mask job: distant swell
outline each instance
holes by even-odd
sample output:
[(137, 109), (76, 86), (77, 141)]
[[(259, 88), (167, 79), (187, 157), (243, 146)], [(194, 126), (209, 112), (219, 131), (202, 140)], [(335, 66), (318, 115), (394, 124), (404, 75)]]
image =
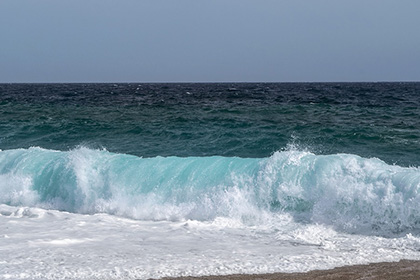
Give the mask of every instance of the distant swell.
[(243, 223), (256, 225), (275, 221), (276, 215), (289, 214), (298, 222), (326, 224), (347, 232), (358, 233), (385, 233), (418, 232), (420, 228), (420, 169), (389, 165), (378, 159), (368, 159), (349, 154), (317, 155), (302, 151), (289, 151), (277, 152), (270, 157), (261, 159), (229, 157), (164, 157), (144, 158), (81, 147), (74, 150), (64, 152), (36, 148), (0, 151), (0, 203), (8, 205), (38, 207), (90, 214), (101, 212), (146, 220), (183, 220), (192, 219), (205, 221), (221, 217), (236, 219)]

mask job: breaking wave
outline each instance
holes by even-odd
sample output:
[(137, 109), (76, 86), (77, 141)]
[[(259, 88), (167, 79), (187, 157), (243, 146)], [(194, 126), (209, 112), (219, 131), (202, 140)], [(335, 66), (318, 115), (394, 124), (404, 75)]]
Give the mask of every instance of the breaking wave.
[(367, 234), (374, 233), (384, 234), (389, 233), (420, 232), (420, 169), (415, 167), (410, 168), (387, 164), (376, 158), (369, 159), (349, 154), (318, 155), (305, 151), (292, 150), (277, 152), (268, 158), (208, 157), (163, 157), (145, 158), (82, 147), (69, 151), (56, 151), (34, 147), (26, 149), (0, 151), (0, 203), (15, 206), (40, 207), (85, 214), (104, 213), (144, 220), (191, 220), (210, 221), (220, 217), (236, 219), (246, 224), (258, 225), (270, 222), (272, 224), (277, 215), (290, 214), (297, 222), (325, 224), (346, 232)]

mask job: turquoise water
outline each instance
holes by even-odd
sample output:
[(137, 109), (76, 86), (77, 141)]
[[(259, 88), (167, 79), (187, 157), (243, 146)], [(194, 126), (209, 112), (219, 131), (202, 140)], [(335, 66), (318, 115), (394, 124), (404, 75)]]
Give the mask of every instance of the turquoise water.
[(280, 213), (289, 213), (298, 222), (330, 225), (338, 230), (353, 233), (388, 235), (408, 232), (417, 234), (420, 229), (420, 169), (420, 83), (349, 84), (44, 84), (0, 84), (0, 203), (15, 206), (41, 207), (84, 214), (105, 213), (141, 220), (189, 220), (210, 221), (220, 217), (234, 217), (246, 224), (255, 226)]
[(209, 157), (163, 157), (145, 158), (82, 148), (66, 152), (54, 151), (37, 148), (0, 151), (0, 203), (17, 206), (21, 205), (62, 210), (81, 214), (105, 213), (143, 220), (169, 220), (173, 221), (188, 220), (211, 221), (218, 217), (235, 218), (248, 225), (259, 225), (266, 222), (267, 214), (290, 213), (298, 222), (326, 224), (345, 231), (386, 235), (408, 232), (417, 233), (420, 229), (420, 169), (388, 165), (379, 159), (365, 159), (354, 155), (342, 154), (320, 156), (309, 152), (293, 151), (278, 152), (267, 158)]

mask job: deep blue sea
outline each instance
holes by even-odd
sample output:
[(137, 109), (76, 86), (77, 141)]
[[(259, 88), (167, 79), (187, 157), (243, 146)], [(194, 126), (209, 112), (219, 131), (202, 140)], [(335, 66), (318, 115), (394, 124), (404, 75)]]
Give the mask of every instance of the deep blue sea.
[[(302, 257), (301, 263), (293, 256), (296, 266), (263, 266), (267, 259), (262, 250), (243, 258), (254, 261), (230, 263), (231, 255), (211, 255), (220, 249), (199, 247), (194, 259), (211, 251), (208, 259), (222, 260), (207, 270), (202, 267), (184, 267), (190, 261), (183, 259), (171, 269), (145, 273), (147, 267), (157, 268), (150, 259), (140, 268), (133, 264), (125, 276), (134, 278), (250, 272), (297, 271), (378, 260), (396, 260), (402, 258), (419, 258), (420, 240), (420, 83), (168, 83), (162, 84), (129, 83), (125, 84), (0, 84), (0, 194), (1, 216), (5, 219), (48, 216), (43, 211), (57, 216), (57, 221), (74, 220), (74, 224), (62, 228), (80, 227), (92, 215), (106, 215), (136, 222), (153, 223), (148, 227), (172, 227), (184, 222), (189, 227), (199, 222), (200, 231), (196, 237), (204, 240), (211, 235), (203, 225), (217, 225), (215, 236), (226, 236), (227, 240), (243, 240), (232, 228), (245, 228), (247, 238), (264, 240), (264, 244), (276, 247), (280, 241), (286, 253), (273, 249), (283, 263), (293, 251)], [(77, 244), (90, 238), (71, 239), (63, 230), (64, 239), (54, 239), (51, 244)], [(84, 274), (72, 274), (67, 270), (57, 270), (56, 276), (82, 278)], [(9, 223), (7, 228), (16, 234), (27, 230), (23, 221), (19, 229)], [(353, 248), (354, 239), (377, 247)], [(180, 251), (173, 242), (167, 248), (173, 255)], [(16, 277), (0, 264), (1, 275)], [(97, 272), (105, 263), (96, 263), (90, 269)], [(101, 251), (92, 250), (92, 259), (96, 260)], [(39, 241), (46, 246), (46, 237), (40, 233)], [(34, 252), (33, 258), (50, 258)], [(28, 274), (39, 268), (28, 265)], [(252, 252), (238, 245), (238, 252)], [(175, 241), (191, 245), (180, 237)], [(76, 253), (68, 256), (67, 262), (73, 260)], [(80, 216), (61, 217), (64, 213)], [(2, 235), (11, 236), (6, 228)], [(45, 272), (53, 269), (45, 265)], [(39, 277), (48, 278), (46, 272)], [(356, 257), (348, 252), (358, 252)], [(106, 271), (99, 278), (112, 272)]]
[(5, 150), (35, 147), (66, 151), (82, 146), (97, 149), (104, 148), (111, 152), (128, 154), (140, 157), (173, 156), (187, 157), (194, 156), (212, 156), (264, 158), (295, 144), (300, 149), (324, 155), (341, 153), (354, 154), (367, 158), (376, 157), (390, 164), (405, 166), (420, 166), (420, 83), (247, 83), (223, 84), (0, 84), (0, 149)]

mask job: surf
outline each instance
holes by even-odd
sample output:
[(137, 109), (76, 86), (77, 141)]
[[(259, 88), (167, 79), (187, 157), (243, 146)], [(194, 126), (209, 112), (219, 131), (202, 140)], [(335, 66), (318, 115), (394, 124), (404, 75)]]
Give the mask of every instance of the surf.
[(83, 214), (105, 213), (144, 221), (213, 221), (219, 218), (228, 218), (247, 225), (256, 226), (270, 225), (275, 227), (276, 216), (285, 214), (290, 215), (295, 221), (305, 224), (323, 224), (348, 233), (389, 235), (411, 232), (417, 234), (420, 230), (420, 169), (416, 167), (404, 167), (388, 164), (376, 158), (365, 158), (350, 154), (317, 155), (310, 152), (291, 149), (277, 152), (267, 158), (248, 158), (215, 156), (207, 157), (156, 157), (146, 158), (81, 147), (68, 151), (59, 151), (33, 147), (28, 149), (5, 150), (0, 152), (0, 203), (12, 206), (37, 207)]

